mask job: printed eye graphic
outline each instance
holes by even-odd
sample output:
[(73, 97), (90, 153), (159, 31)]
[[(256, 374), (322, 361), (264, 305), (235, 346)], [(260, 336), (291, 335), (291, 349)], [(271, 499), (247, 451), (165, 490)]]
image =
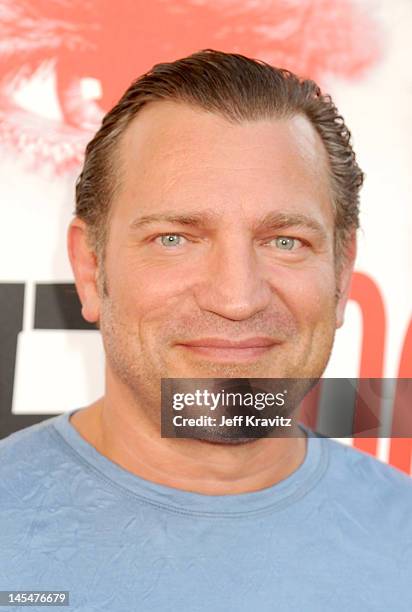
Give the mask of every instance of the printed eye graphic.
[[(359, 75), (376, 62), (380, 54), (379, 29), (372, 19), (358, 10), (352, 0), (346, 0), (339, 3), (329, 0), (319, 4), (309, 0), (293, 3), (259, 0), (250, 3), (216, 0), (181, 0), (177, 3), (163, 0), (125, 0), (121, 3), (107, 2), (58, 2), (51, 0), (29, 3), (22, 0), (0, 0), (0, 34), (2, 42), (0, 61), (0, 148), (11, 148), (14, 154), (26, 160), (33, 169), (50, 163), (55, 175), (78, 168), (83, 158), (84, 147), (100, 123), (103, 114), (113, 106), (131, 81), (148, 70), (154, 63), (173, 60), (187, 55), (195, 49), (211, 47), (224, 50), (236, 48), (253, 57), (258, 57), (276, 66), (286, 66), (293, 71), (321, 81), (323, 74), (332, 72), (350, 79)], [(334, 35), (339, 23), (339, 36)]]

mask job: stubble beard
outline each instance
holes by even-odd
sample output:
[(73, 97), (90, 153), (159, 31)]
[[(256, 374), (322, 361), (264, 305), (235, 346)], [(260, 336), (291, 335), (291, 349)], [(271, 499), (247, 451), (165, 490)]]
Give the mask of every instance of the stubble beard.
[[(161, 414), (161, 378), (187, 378), (187, 369), (179, 367), (179, 362), (169, 366), (159, 355), (159, 361), (156, 363), (147, 347), (139, 345), (137, 332), (124, 322), (117, 306), (107, 294), (102, 300), (102, 311), (100, 325), (107, 362), (112, 374), (121, 384), (125, 391), (125, 398), (132, 403), (137, 416), (148, 419), (156, 429), (160, 430)], [(312, 344), (309, 351), (299, 364), (290, 364), (282, 371), (282, 378), (320, 378), (330, 357), (334, 338), (334, 332), (328, 337), (323, 337), (321, 350)], [(246, 364), (222, 364), (196, 361), (196, 373), (192, 378), (240, 378), (265, 378), (261, 363)], [(210, 439), (199, 438), (199, 441), (216, 444), (240, 445), (255, 442), (258, 438), (243, 437), (233, 438), (232, 431), (228, 430), (217, 437), (211, 434)], [(292, 405), (285, 416), (292, 414), (296, 408)]]

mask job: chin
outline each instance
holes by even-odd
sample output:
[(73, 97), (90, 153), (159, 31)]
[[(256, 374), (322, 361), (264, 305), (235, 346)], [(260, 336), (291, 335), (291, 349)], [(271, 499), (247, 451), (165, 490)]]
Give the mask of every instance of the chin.
[(227, 438), (215, 439), (193, 438), (197, 441), (207, 444), (217, 445), (219, 446), (228, 445), (233, 446), (237, 445), (238, 446), (252, 443), (256, 442), (262, 438), (244, 438)]
[(181, 365), (169, 369), (169, 377), (176, 378), (275, 378), (288, 377), (284, 367), (274, 368), (273, 365), (267, 364), (257, 361), (253, 363), (231, 362), (218, 363), (211, 361), (204, 361)]

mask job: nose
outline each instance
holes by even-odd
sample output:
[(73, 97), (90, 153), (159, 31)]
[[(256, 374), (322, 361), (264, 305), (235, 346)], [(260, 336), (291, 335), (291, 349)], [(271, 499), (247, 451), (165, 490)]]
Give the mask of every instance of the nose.
[(212, 312), (230, 320), (245, 320), (266, 309), (271, 299), (271, 289), (268, 281), (264, 278), (262, 266), (253, 244), (241, 237), (224, 240), (224, 244), (214, 246), (202, 268), (201, 274), (202, 280), (195, 287), (195, 298), (200, 309), (206, 311)]

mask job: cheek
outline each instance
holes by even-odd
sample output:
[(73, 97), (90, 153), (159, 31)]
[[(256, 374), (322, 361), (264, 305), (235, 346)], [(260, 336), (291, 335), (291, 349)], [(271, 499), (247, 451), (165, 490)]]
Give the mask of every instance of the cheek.
[(188, 295), (193, 282), (193, 272), (186, 266), (154, 266), (142, 265), (138, 263), (125, 261), (122, 266), (119, 260), (119, 273), (113, 272), (109, 286), (111, 297), (120, 304), (125, 317), (129, 319), (140, 319), (149, 320), (158, 318), (177, 311), (184, 301), (184, 295)]
[(301, 269), (291, 268), (283, 271), (272, 284), (273, 288), (279, 295), (299, 323), (300, 327), (309, 326), (313, 327), (317, 324), (328, 323), (335, 315), (335, 279), (333, 267), (327, 265), (318, 267)]

